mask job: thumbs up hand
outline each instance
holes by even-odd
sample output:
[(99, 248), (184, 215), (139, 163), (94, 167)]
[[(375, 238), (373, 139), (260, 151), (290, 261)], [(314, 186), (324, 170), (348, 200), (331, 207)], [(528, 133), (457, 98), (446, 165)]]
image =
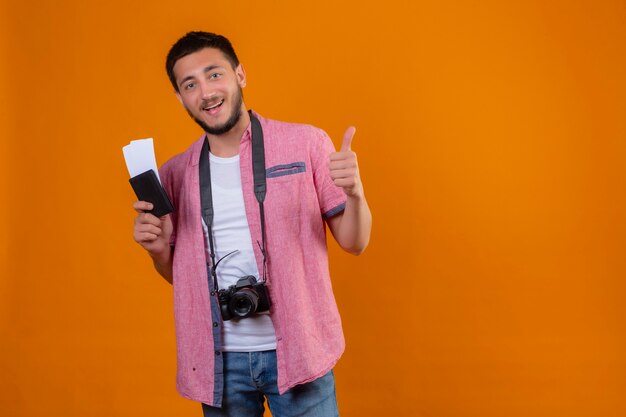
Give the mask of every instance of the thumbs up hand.
[(356, 130), (353, 126), (349, 126), (344, 135), (341, 148), (339, 152), (331, 153), (329, 166), (331, 178), (337, 186), (342, 188), (348, 197), (363, 197), (363, 188), (360, 179), (356, 154), (351, 149), (352, 140)]

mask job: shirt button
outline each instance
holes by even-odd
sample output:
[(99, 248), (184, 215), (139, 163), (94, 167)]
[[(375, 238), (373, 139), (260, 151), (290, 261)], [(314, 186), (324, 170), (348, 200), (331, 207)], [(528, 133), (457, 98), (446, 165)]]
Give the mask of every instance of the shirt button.
[(215, 291), (211, 291), (210, 294), (212, 296), (216, 295), (215, 294)]
[(218, 356), (222, 355), (221, 354), (221, 352), (219, 351), (215, 351), (215, 355)]
[(213, 327), (218, 327), (218, 322), (213, 322)]

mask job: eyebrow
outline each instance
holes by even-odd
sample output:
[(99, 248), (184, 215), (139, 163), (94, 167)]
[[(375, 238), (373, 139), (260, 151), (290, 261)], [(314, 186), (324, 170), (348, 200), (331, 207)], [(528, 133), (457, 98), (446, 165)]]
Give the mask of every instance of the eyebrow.
[[(209, 65), (203, 69), (203, 73), (205, 74), (217, 68), (222, 68), (221, 66), (217, 65)], [(179, 87), (183, 85), (186, 81), (191, 80), (195, 78), (193, 75), (189, 75), (181, 80), (179, 83)]]

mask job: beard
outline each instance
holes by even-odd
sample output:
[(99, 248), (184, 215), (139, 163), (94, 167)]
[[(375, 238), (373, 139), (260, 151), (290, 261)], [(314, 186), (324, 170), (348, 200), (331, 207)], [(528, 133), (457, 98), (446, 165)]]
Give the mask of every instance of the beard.
[(239, 87), (232, 111), (232, 113), (228, 120), (221, 125), (219, 125), (212, 127), (207, 124), (198, 118), (187, 108), (186, 109), (191, 118), (208, 134), (216, 136), (223, 135), (233, 129), (240, 119), (242, 114), (241, 109), (243, 101), (243, 96), (241, 87)]

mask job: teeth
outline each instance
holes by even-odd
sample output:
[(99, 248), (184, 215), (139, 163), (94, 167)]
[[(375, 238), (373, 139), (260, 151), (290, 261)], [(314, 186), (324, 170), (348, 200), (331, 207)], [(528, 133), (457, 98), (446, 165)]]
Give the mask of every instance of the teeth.
[(224, 100), (222, 98), (222, 100), (212, 106), (202, 108), (204, 109), (202, 110), (208, 110), (206, 111), (219, 107), (222, 103), (223, 105)]

